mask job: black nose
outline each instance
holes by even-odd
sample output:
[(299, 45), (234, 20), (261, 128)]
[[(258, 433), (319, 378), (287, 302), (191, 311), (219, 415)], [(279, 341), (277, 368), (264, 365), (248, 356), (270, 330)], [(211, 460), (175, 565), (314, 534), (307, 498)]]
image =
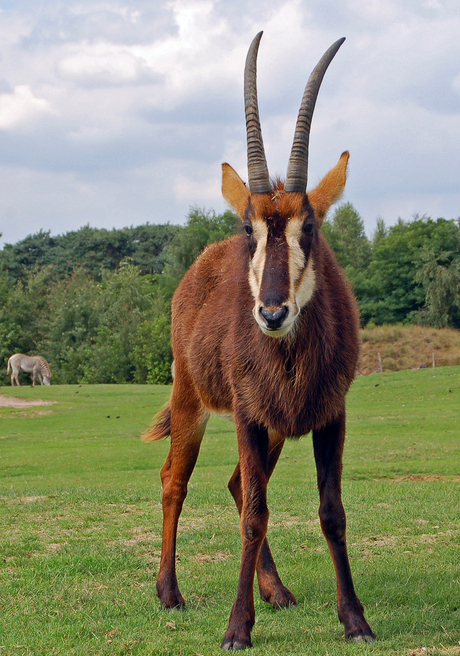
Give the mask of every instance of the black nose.
[(264, 307), (260, 308), (260, 313), (266, 322), (267, 326), (270, 330), (278, 330), (282, 325), (284, 321), (287, 316), (289, 311), (287, 306), (283, 306), (274, 312), (273, 312), (265, 308)]

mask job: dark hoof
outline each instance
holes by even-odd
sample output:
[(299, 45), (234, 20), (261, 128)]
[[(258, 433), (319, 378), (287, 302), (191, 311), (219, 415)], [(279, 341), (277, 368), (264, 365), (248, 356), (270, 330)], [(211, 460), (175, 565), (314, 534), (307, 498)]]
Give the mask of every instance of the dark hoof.
[(354, 641), (355, 642), (364, 642), (371, 643), (375, 641), (375, 635), (373, 634), (371, 635), (364, 635), (350, 636), (350, 639)]
[(368, 624), (363, 617), (362, 620), (354, 623), (354, 627), (347, 630), (345, 634), (346, 639), (352, 640), (355, 642), (366, 642), (370, 643), (375, 641), (376, 637)]
[(179, 591), (166, 594), (158, 595), (160, 599), (161, 607), (167, 610), (183, 610), (185, 607), (185, 602), (182, 596)]
[(283, 586), (282, 588), (274, 591), (269, 594), (260, 594), (262, 600), (272, 605), (275, 610), (283, 609), (297, 606), (297, 602), (295, 597), (287, 588)]
[(221, 647), (223, 650), (230, 651), (242, 650), (247, 648), (251, 648), (252, 644), (250, 640), (246, 641), (240, 640), (236, 638), (224, 638), (223, 643), (222, 641)]
[(354, 604), (338, 606), (339, 619), (343, 623), (345, 631), (345, 638), (357, 642), (374, 642), (376, 637), (365, 618), (363, 614), (363, 608), (358, 599)]

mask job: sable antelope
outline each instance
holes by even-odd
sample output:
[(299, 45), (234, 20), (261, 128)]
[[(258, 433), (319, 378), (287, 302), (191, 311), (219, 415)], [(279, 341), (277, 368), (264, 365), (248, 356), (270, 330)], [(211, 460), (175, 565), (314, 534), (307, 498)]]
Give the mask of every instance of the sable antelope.
[(229, 164), (223, 164), (223, 196), (243, 220), (241, 234), (206, 248), (185, 276), (174, 295), (172, 307), (172, 339), (176, 373), (169, 405), (158, 414), (143, 440), (152, 441), (171, 435), (171, 448), (161, 472), (163, 488), (163, 546), (156, 590), (164, 608), (184, 607), (175, 572), (175, 559), (177, 524), (210, 412), (232, 415), (236, 425), (239, 461), (228, 485), (241, 517), (242, 555), (237, 595), (222, 644), (225, 651), (251, 647), (251, 631), (255, 621), (253, 583), (256, 570), (261, 598), (277, 609), (297, 604), (294, 596), (281, 582), (266, 537), (268, 518), (266, 488), (287, 437), (299, 437), (312, 431), (320, 499), (319, 516), (336, 571), (338, 613), (348, 639), (372, 641), (374, 637), (353, 586), (345, 538), (346, 519), (341, 499), (342, 454), (345, 436), (345, 396), (353, 379), (358, 359), (358, 311), (345, 277), (319, 229), (329, 208), (340, 196), (346, 183), (347, 151), (315, 189), (306, 194), (309, 132), (311, 119), (323, 75), (344, 39), (333, 44), (316, 66), (306, 86), (298, 118), (285, 184), (270, 182), (259, 122), (256, 83), (256, 59), (262, 32), (255, 37), (248, 52), (245, 70), (245, 96), (248, 154), (249, 189)]

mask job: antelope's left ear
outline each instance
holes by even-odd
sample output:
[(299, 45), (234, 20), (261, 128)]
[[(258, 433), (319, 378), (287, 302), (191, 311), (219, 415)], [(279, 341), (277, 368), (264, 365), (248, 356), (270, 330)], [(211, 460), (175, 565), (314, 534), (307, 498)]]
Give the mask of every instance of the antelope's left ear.
[(336, 202), (342, 194), (346, 183), (347, 168), (349, 157), (348, 151), (345, 151), (341, 156), (337, 164), (323, 179), (316, 188), (307, 194), (309, 202), (313, 209), (319, 226), (321, 226), (328, 211), (332, 204)]
[(244, 219), (247, 206), (248, 206), (250, 197), (250, 192), (240, 177), (232, 167), (226, 163), (222, 163), (222, 189), (223, 197), (242, 219)]

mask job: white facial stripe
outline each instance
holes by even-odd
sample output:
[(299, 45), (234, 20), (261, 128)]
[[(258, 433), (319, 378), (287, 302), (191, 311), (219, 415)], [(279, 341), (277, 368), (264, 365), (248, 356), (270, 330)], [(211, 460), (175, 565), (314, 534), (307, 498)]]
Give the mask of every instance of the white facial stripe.
[(310, 256), (307, 266), (303, 272), (302, 276), (295, 290), (295, 297), (299, 308), (304, 307), (310, 300), (314, 292), (316, 280), (315, 272), (312, 258)]
[(266, 248), (268, 233), (268, 228), (264, 221), (259, 220), (255, 220), (252, 222), (253, 230), (253, 234), (257, 244), (256, 250), (249, 266), (249, 282), (254, 299), (257, 300), (259, 296), (260, 287), (264, 270), (266, 257)]
[(313, 294), (315, 286), (315, 272), (311, 256), (306, 267), (305, 255), (299, 243), (301, 238), (303, 223), (303, 219), (294, 217), (289, 220), (286, 231), (286, 236), (289, 246), (289, 260), (291, 297), (297, 305), (297, 312), (308, 303)]
[(304, 253), (299, 243), (303, 222), (300, 218), (291, 218), (288, 222), (286, 229), (286, 237), (289, 248), (289, 267), (290, 281), (291, 295), (294, 296), (292, 293), (303, 272), (306, 263)]

